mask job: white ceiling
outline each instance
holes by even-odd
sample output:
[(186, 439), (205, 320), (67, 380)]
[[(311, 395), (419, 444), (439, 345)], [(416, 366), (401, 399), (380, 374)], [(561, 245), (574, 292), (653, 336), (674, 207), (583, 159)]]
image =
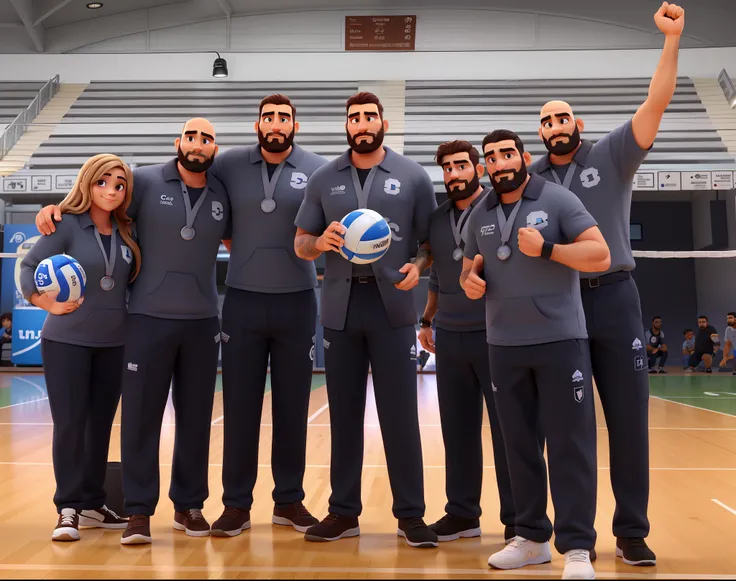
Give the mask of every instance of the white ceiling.
[[(42, 52), (65, 52), (75, 45), (80, 34), (92, 36), (97, 41), (119, 37), (124, 31), (137, 29), (135, 23), (153, 17), (176, 16), (179, 21), (184, 17), (191, 23), (230, 16), (312, 10), (347, 9), (369, 14), (385, 10), (454, 7), (508, 10), (569, 16), (641, 30), (656, 32), (651, 16), (660, 4), (659, 0), (555, 0), (554, 4), (539, 0), (455, 0), (368, 0), (103, 0), (104, 7), (96, 11), (86, 8), (87, 0), (0, 0), (0, 52)], [(689, 45), (722, 46), (736, 46), (736, 2), (732, 0), (681, 0), (687, 12), (686, 34), (693, 40)], [(622, 49), (626, 41), (622, 39)]]

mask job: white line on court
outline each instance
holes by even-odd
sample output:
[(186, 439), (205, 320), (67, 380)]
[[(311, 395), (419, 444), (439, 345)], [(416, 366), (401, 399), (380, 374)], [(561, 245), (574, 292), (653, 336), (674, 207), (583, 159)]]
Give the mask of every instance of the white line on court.
[[(362, 576), (381, 575), (395, 578), (401, 575), (446, 577), (451, 576), (479, 576), (488, 577), (491, 570), (486, 566), (470, 569), (436, 568), (361, 567), (290, 567), (268, 566), (218, 566), (206, 565), (202, 566), (170, 565), (95, 565), (33, 564), (0, 564), (0, 570), (47, 571), (51, 568), (56, 571), (118, 571), (128, 573), (132, 571), (153, 572), (168, 574), (172, 572), (183, 573), (259, 573), (274, 574), (283, 573), (307, 575), (312, 574), (357, 574)], [(603, 579), (697, 579), (733, 579), (733, 575), (729, 575), (650, 573), (644, 574), (596, 571), (596, 578)], [(533, 567), (521, 569), (503, 571), (503, 576), (515, 576), (526, 577), (535, 576), (560, 578), (561, 570)]]
[[(653, 427), (649, 426), (649, 431), (682, 431), (687, 432), (691, 431), (722, 432), (736, 431), (736, 428), (714, 427), (671, 427), (665, 426)], [(43, 426), (53, 426), (53, 422), (0, 422), (0, 426), (16, 426), (20, 427)], [(307, 426), (313, 428), (324, 428), (331, 426), (327, 423), (312, 423)], [(442, 427), (438, 424), (420, 424), (420, 428), (437, 428)], [(212, 427), (224, 427), (224, 423), (218, 423), (222, 416), (212, 422)], [(380, 424), (365, 424), (365, 427), (378, 428)], [(162, 426), (167, 427), (174, 427), (176, 423), (163, 423)], [(261, 423), (261, 427), (273, 427), (273, 423)], [(115, 423), (111, 425), (116, 428), (121, 428), (121, 423)], [(607, 427), (598, 427), (598, 430), (607, 430)], [(483, 424), (484, 429), (489, 428), (489, 424)]]
[(317, 417), (326, 410), (328, 409), (329, 405), (330, 404), (325, 404), (318, 410), (308, 418), (307, 423), (308, 424), (309, 424)]
[(666, 402), (683, 406), (698, 410), (717, 414), (722, 415), (727, 417), (736, 418), (736, 415), (730, 414), (723, 412), (699, 407), (690, 405), (682, 402), (666, 399), (662, 397), (650, 395), (650, 398), (660, 400)]
[(717, 499), (712, 498), (711, 500), (716, 504), (720, 506), (734, 515), (736, 515), (736, 510), (735, 510), (729, 506), (722, 502)]
[[(719, 467), (715, 468), (707, 467), (675, 468), (665, 467), (660, 467), (656, 468), (650, 468), (650, 471), (660, 471), (664, 472), (675, 471), (706, 472), (736, 472), (736, 467)], [(36, 462), (14, 461), (0, 461), (0, 466), (8, 465), (13, 466), (52, 466), (52, 462)], [(325, 464), (321, 465), (306, 465), (306, 468), (313, 469), (329, 469), (330, 465)], [(366, 464), (362, 467), (375, 469), (386, 468), (386, 465), (378, 464)], [(445, 469), (445, 465), (425, 465), (424, 469)], [(270, 468), (272, 464), (259, 464), (258, 468)], [(209, 467), (222, 467), (221, 463), (210, 463)], [(597, 467), (601, 471), (608, 471), (611, 467)], [(172, 463), (161, 463), (160, 466), (171, 467)], [(485, 469), (495, 469), (494, 465), (482, 467)]]
[(42, 401), (48, 400), (48, 397), (44, 397), (42, 398), (34, 399), (5, 406), (1, 406), (0, 409), (7, 409), (19, 406), (25, 405)]

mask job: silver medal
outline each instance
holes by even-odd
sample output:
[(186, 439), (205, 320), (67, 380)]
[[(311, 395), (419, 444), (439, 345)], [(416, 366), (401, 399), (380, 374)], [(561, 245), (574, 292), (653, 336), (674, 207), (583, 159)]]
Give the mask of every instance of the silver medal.
[(191, 240), (193, 239), (195, 235), (195, 231), (192, 227), (186, 226), (184, 226), (181, 230), (180, 235), (181, 233), (181, 237), (185, 240)]
[(463, 257), (463, 250), (460, 248), (456, 248), (453, 252), (452, 256), (455, 261), (460, 261)]
[(504, 261), (508, 259), (511, 255), (511, 248), (505, 244), (497, 248), (497, 256), (499, 260)]
[(261, 208), (264, 213), (271, 213), (275, 210), (276, 206), (276, 201), (272, 198), (264, 198), (261, 202)]
[(109, 276), (104, 276), (100, 281), (100, 287), (105, 291), (109, 291), (113, 289), (115, 285), (113, 278)]

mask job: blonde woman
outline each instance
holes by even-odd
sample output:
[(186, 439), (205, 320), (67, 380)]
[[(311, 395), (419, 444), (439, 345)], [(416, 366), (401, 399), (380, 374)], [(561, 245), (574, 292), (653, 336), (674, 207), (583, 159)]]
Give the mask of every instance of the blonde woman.
[[(138, 274), (141, 263), (140, 251), (131, 231), (131, 220), (125, 213), (131, 201), (133, 178), (130, 168), (116, 155), (102, 154), (89, 159), (83, 166), (71, 191), (60, 204), (60, 211), (68, 216), (57, 224), (55, 232), (38, 240), (21, 263), (21, 290), (28, 301), (49, 312), (42, 330), (42, 358), (53, 423), (53, 462), (57, 488), (54, 499), (59, 517), (51, 538), (56, 541), (75, 541), (80, 539), (79, 525), (123, 530), (128, 523), (105, 506), (106, 498), (104, 487), (111, 428), (121, 394), (124, 359), (124, 331), (127, 312), (126, 289)], [(86, 273), (87, 281), (84, 296), (76, 302), (56, 303), (56, 292), (38, 293), (34, 278), (35, 269), (42, 260), (57, 254), (66, 254), (77, 260)]]

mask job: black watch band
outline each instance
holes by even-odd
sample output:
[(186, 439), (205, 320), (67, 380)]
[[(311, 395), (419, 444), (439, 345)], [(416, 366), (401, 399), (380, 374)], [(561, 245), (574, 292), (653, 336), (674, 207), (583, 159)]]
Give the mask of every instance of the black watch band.
[(543, 243), (543, 245), (541, 253), (541, 257), (546, 259), (550, 259), (553, 251), (554, 245), (555, 244), (551, 242), (546, 240)]
[(431, 321), (429, 321), (422, 316), (419, 319), (419, 323), (421, 327), (431, 327)]

